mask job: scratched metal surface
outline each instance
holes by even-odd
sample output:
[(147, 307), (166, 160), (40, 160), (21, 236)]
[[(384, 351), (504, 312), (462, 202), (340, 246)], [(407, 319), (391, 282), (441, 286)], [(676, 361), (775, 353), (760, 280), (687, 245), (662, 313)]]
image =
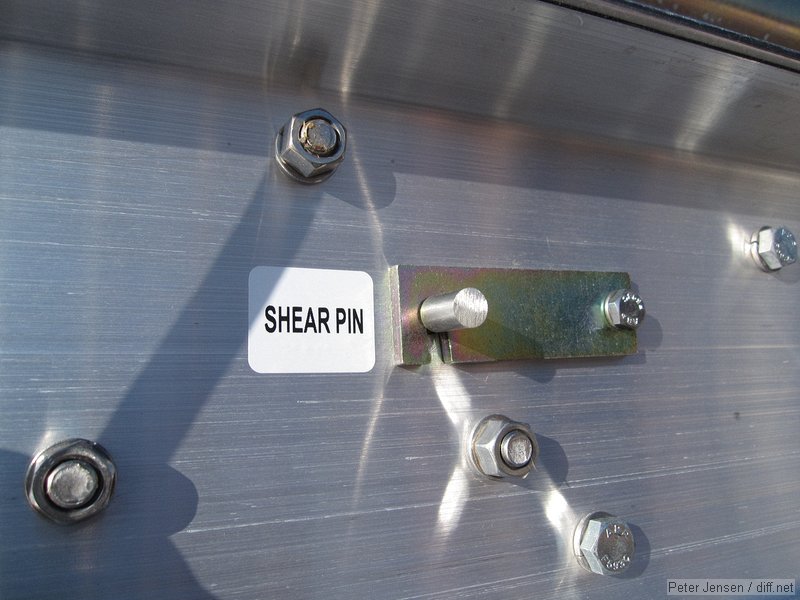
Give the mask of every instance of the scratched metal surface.
[[(649, 598), (663, 594), (666, 578), (797, 577), (800, 560), (800, 435), (799, 267), (765, 275), (741, 251), (745, 236), (762, 224), (781, 223), (800, 231), (797, 75), (585, 15), (535, 3), (517, 29), (491, 30), (527, 56), (540, 40), (541, 63), (503, 69), (466, 51), (464, 64), (435, 30), (446, 22), (419, 17), (421, 51), (439, 49), (448, 60), (438, 65), (446, 84), (460, 68), (465, 84), (451, 91), (422, 85), (435, 69), (423, 55), (402, 74), (408, 84), (419, 72), (421, 85), (388, 87), (367, 68), (348, 90), (325, 76), (358, 62), (345, 46), (391, 66), (390, 40), (405, 39), (406, 8), (353, 4), (382, 15), (376, 22), (396, 36), (367, 35), (369, 22), (353, 20), (353, 34), (307, 58), (307, 79), (251, 78), (6, 41), (0, 57), (0, 598), (184, 598), (225, 600), (267, 598)], [(394, 368), (386, 269), (397, 263), (628, 271), (649, 305), (636, 356), (614, 359)], [(256, 264), (365, 270), (376, 282), (377, 367), (360, 375), (257, 375), (246, 365), (247, 275)], [(42, 446), (73, 435), (97, 440), (115, 456), (120, 478), (113, 504), (97, 519), (69, 529), (46, 522), (27, 508), (21, 486), (28, 460)], [(346, 162), (327, 184), (296, 186), (280, 175), (270, 156), (273, 135), (288, 114), (322, 104), (345, 122), (351, 139)], [(532, 423), (542, 449), (540, 468), (522, 483), (484, 481), (463, 469), (462, 432), (490, 412)], [(638, 557), (625, 578), (603, 578), (583, 573), (568, 554), (574, 521), (593, 509), (627, 517), (637, 537)], [(95, 31), (64, 21), (78, 49), (109, 17), (101, 12)], [(312, 31), (336, 20), (335, 4), (305, 21)], [(198, 13), (187, 22), (238, 20), (237, 12)], [(478, 9), (469, 3), (450, 25), (465, 27)], [(502, 2), (499, 21), (530, 5)], [(522, 33), (552, 27), (558, 36), (529, 40)], [(501, 107), (519, 107), (524, 118), (514, 122)], [(160, 39), (142, 34), (141, 47), (156, 48)], [(592, 119), (580, 115), (593, 94)], [(484, 87), (471, 69), (492, 75)], [(169, 62), (142, 50), (138, 58)], [(223, 45), (220, 61), (236, 53)], [(575, 91), (578, 105), (563, 103)]]

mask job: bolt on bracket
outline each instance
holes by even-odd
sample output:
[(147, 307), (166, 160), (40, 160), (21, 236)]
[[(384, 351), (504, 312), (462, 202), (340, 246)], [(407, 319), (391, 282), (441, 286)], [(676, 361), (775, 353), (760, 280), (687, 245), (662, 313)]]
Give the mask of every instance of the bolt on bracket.
[[(631, 288), (630, 274), (619, 272), (604, 272), (441, 267), (398, 265), (390, 268), (390, 283), (392, 296), (395, 360), (397, 364), (420, 365), (430, 363), (433, 343), (438, 342), (445, 363), (465, 363), (537, 358), (544, 359), (621, 356), (635, 354), (637, 350), (637, 338), (635, 329), (613, 327), (604, 312), (604, 303), (615, 291)], [(420, 317), (420, 307), (427, 298), (441, 297), (465, 288), (474, 288), (482, 293), (489, 306), (485, 320), (479, 326), (436, 333), (427, 330)]]

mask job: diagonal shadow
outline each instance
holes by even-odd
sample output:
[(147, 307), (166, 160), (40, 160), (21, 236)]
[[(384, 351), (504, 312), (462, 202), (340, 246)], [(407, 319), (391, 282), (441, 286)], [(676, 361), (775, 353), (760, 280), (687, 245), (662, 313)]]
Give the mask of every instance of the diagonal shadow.
[[(139, 375), (116, 410), (98, 441), (110, 449), (122, 444), (147, 449), (146, 459), (141, 454), (131, 455), (139, 463), (143, 458), (149, 463), (168, 463), (192, 425), (198, 413), (228, 369), (246, 340), (247, 328), (247, 277), (256, 255), (267, 257), (271, 263), (287, 264), (301, 243), (313, 215), (308, 198), (291, 198), (279, 208), (273, 207), (285, 224), (281, 229), (282, 235), (271, 235), (262, 246), (259, 242), (262, 224), (270, 219), (265, 175), (260, 182), (250, 203), (201, 283)], [(119, 460), (124, 458), (118, 451), (113, 454)], [(284, 213), (286, 203), (289, 207), (289, 214)], [(238, 323), (238, 327), (231, 328), (229, 323)]]
[[(4, 514), (4, 522), (15, 526), (1, 528), (6, 533), (0, 559), (0, 598), (131, 598), (162, 597), (213, 600), (213, 596), (203, 588), (169, 536), (185, 528), (195, 518), (199, 494), (192, 481), (168, 465), (198, 416), (245, 343), (247, 331), (247, 277), (258, 256), (275, 265), (289, 264), (303, 241), (320, 199), (321, 190), (266, 179), (277, 175), (266, 172), (240, 220), (201, 283), (125, 395), (97, 441), (110, 451), (118, 468), (119, 480), (113, 501), (101, 517), (70, 527), (59, 527), (33, 514), (21, 498), (9, 504), (12, 514)], [(17, 489), (30, 457), (5, 452), (0, 461), (0, 482), (4, 489)], [(282, 227), (265, 236), (263, 227), (279, 214)], [(280, 202), (269, 202), (267, 187), (280, 192)], [(48, 539), (46, 545), (31, 542), (38, 539)]]
[[(271, 264), (289, 264), (303, 240), (321, 195), (321, 189), (274, 181), (268, 187), (281, 193), (281, 202), (271, 203), (267, 195), (268, 172), (261, 180), (247, 208), (198, 288), (122, 401), (98, 441), (113, 451), (120, 471), (120, 498), (131, 507), (121, 506), (116, 521), (121, 530), (118, 535), (131, 536), (131, 547), (139, 546), (137, 554), (150, 555), (149, 545), (165, 532), (174, 533), (190, 523), (197, 509), (197, 492), (176, 497), (179, 488), (158, 492), (166, 482), (158, 479), (159, 470), (165, 468), (188, 433), (203, 407), (245, 344), (248, 326), (247, 301), (247, 277), (258, 257), (267, 257)], [(270, 229), (268, 237), (262, 234), (263, 226), (274, 219), (282, 224), (280, 230)], [(161, 564), (160, 569), (170, 573), (169, 579), (175, 580), (175, 569)], [(134, 485), (125, 487), (125, 474), (129, 471)], [(158, 530), (150, 526), (157, 514)], [(194, 578), (187, 568), (186, 578)], [(146, 456), (139, 451), (146, 448)]]

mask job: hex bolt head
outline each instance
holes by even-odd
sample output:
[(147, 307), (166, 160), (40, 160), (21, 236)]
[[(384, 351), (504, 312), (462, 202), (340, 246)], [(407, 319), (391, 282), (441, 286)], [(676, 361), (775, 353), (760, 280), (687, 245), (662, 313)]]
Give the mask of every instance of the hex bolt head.
[(110, 501), (116, 482), (116, 468), (108, 453), (98, 444), (87, 440), (75, 438), (60, 442), (38, 453), (30, 463), (25, 480), (26, 496), (32, 508), (49, 519), (60, 524), (70, 524), (89, 518), (104, 509)]
[(99, 482), (97, 472), (91, 465), (79, 460), (67, 460), (54, 467), (47, 476), (45, 483), (46, 492), (48, 497), (54, 504), (63, 509), (70, 509), (79, 508), (89, 503), (99, 488)]
[(513, 421), (502, 415), (492, 415), (482, 420), (474, 429), (471, 438), (471, 456), (473, 464), (480, 473), (493, 478), (512, 477), (525, 478), (534, 466), (539, 450), (536, 439), (528, 424)]
[(573, 549), (579, 563), (584, 569), (600, 575), (618, 575), (627, 570), (633, 559), (635, 552), (635, 540), (629, 526), (621, 519), (604, 512), (597, 512), (586, 516), (581, 520), (576, 528), (573, 540)]
[(346, 131), (343, 125), (327, 111), (317, 108), (294, 115), (278, 132), (275, 142), (275, 158), (282, 171), (294, 180), (303, 183), (319, 183), (329, 178), (344, 159), (346, 146)]
[(635, 291), (628, 289), (621, 289), (613, 292), (607, 296), (603, 303), (603, 309), (604, 315), (608, 324), (616, 328), (623, 329), (636, 329), (641, 325), (646, 313), (644, 303), (642, 299)]
[(793, 233), (785, 227), (773, 227), (765, 226), (755, 232), (751, 238), (752, 255), (757, 264), (765, 271), (774, 271), (797, 261), (797, 242)]

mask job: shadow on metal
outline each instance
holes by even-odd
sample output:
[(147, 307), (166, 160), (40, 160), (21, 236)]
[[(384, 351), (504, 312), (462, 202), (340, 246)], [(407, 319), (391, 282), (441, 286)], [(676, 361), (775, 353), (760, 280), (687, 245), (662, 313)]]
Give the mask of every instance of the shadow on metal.
[(629, 568), (621, 575), (617, 578), (626, 579), (633, 579), (642, 575), (648, 567), (650, 560), (651, 547), (649, 539), (642, 528), (635, 524), (628, 522), (628, 526), (633, 534), (636, 546), (634, 558)]
[[(30, 458), (14, 453), (3, 453), (0, 489), (15, 490), (15, 498), (3, 515), (4, 522), (15, 526), (0, 526), (4, 540), (0, 562), (0, 598), (94, 597), (141, 598), (155, 595), (200, 600), (213, 598), (200, 584), (169, 537), (191, 523), (198, 507), (198, 491), (191, 481), (168, 465), (203, 407), (246, 341), (247, 296), (229, 298), (227, 291), (246, 289), (247, 274), (254, 261), (270, 256), (277, 263), (288, 263), (304, 239), (304, 235), (262, 239), (259, 229), (262, 221), (269, 218), (270, 205), (266, 190), (266, 172), (241, 219), (201, 283), (126, 394), (97, 441), (108, 449), (118, 466), (119, 478), (115, 495), (104, 513), (76, 526), (63, 527), (47, 522), (28, 508), (21, 483)], [(214, 337), (214, 331), (201, 331), (211, 311), (229, 310), (232, 304), (240, 314), (241, 330), (215, 344), (204, 337)], [(304, 208), (282, 217), (293, 224), (291, 232), (306, 231), (313, 212), (309, 210), (322, 191), (301, 189), (292, 205)], [(291, 196), (293, 187), (287, 186), (282, 192)], [(48, 544), (34, 543), (47, 538)]]
[[(168, 537), (184, 528), (195, 515), (198, 499), (197, 490), (190, 480), (168, 465), (127, 464), (123, 484), (104, 513), (84, 522), (68, 526), (57, 525), (34, 513), (27, 505), (19, 473), (24, 473), (30, 458), (17, 453), (0, 452), (0, 486), (13, 494), (3, 512), (2, 537), (4, 542), (0, 556), (0, 598), (144, 598), (156, 593), (202, 600), (213, 600), (212, 596), (196, 581), (191, 569)], [(130, 507), (133, 514), (146, 516), (138, 519), (126, 518), (125, 507)], [(46, 545), (35, 542), (47, 538)]]

